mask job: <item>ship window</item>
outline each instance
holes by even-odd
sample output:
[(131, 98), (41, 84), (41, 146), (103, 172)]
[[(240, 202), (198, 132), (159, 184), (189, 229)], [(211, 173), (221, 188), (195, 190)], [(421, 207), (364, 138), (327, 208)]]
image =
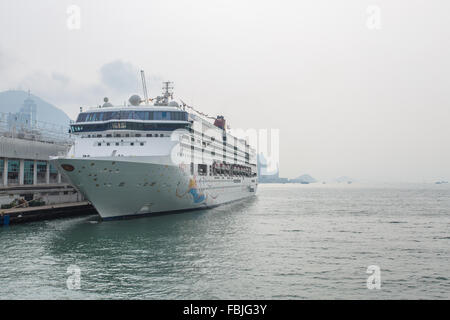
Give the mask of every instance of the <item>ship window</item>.
[(121, 134), (115, 134), (115, 137), (121, 137)]
[(108, 113), (109, 114), (108, 116), (108, 120), (111, 119), (120, 119), (120, 112), (117, 111)]
[[(157, 123), (149, 123), (127, 122), (111, 122), (107, 123), (102, 123), (85, 125), (81, 126), (77, 125), (71, 125), (72, 132), (86, 132), (112, 130), (122, 129), (131, 130), (147, 130), (168, 131), (172, 131), (178, 129), (182, 129), (186, 127), (185, 124), (169, 123), (163, 123), (165, 122)], [(114, 136), (118, 136), (117, 134)]]
[(140, 145), (143, 146), (144, 144), (144, 142), (140, 142)]
[(119, 146), (119, 142), (116, 142), (115, 145), (118, 146)]
[(152, 137), (152, 134), (146, 134), (147, 137)]
[(101, 143), (98, 143), (98, 146), (101, 146)]
[(88, 121), (93, 121), (94, 113), (89, 113), (86, 118), (86, 121), (90, 122)]
[(132, 111), (120, 111), (120, 119), (132, 119), (133, 113)]
[(108, 141), (107, 146), (110, 146), (110, 143)]
[(141, 134), (135, 134), (135, 137), (141, 137)]
[(170, 120), (186, 121), (187, 119), (187, 113), (185, 112), (170, 112)]
[(112, 137), (112, 135), (111, 134), (107, 134), (106, 137)]
[(124, 111), (116, 111), (100, 112), (80, 113), (78, 117), (76, 122), (108, 121), (109, 120), (124, 120), (128, 119), (145, 120), (170, 120), (187, 121), (188, 116), (187, 112), (177, 111), (173, 112), (163, 111), (130, 111), (126, 110)]
[(115, 122), (111, 123), (112, 130), (113, 129), (125, 129), (126, 127), (126, 123), (124, 122)]
[(207, 165), (205, 164), (198, 164), (198, 175), (207, 175)]
[(158, 137), (158, 134), (155, 134), (155, 137)]
[(170, 120), (170, 116), (169, 118), (170, 113), (165, 111), (154, 111), (153, 114), (154, 120)]
[(132, 146), (134, 146), (134, 143), (132, 142), (129, 144)]
[(87, 114), (85, 113), (80, 113), (77, 119), (77, 122), (84, 122), (86, 119)]

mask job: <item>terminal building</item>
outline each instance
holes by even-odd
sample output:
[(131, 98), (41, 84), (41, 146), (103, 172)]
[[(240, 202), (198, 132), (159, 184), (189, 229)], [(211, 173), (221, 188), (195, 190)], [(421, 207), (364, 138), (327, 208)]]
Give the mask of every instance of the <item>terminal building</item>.
[(29, 96), (25, 101), (20, 111), (16, 113), (0, 113), (0, 205), (4, 208), (13, 207), (19, 203), (25, 206), (32, 201), (47, 205), (83, 201), (82, 196), (70, 185), (64, 179), (54, 166), (49, 163), (49, 157), (64, 154), (70, 147), (72, 142), (67, 132), (67, 128), (61, 127), (57, 131), (53, 125), (50, 129), (47, 124), (38, 122), (36, 118), (36, 105)]

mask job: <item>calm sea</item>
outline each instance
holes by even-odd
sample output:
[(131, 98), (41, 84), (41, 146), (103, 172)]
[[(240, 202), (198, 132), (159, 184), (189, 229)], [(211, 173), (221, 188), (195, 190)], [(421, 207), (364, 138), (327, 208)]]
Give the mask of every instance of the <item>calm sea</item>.
[[(361, 186), (353, 185), (260, 185), (257, 196), (249, 200), (207, 210), (121, 221), (99, 222), (95, 216), (39, 222), (0, 228), (0, 299), (208, 299), (450, 299), (450, 185)], [(380, 284), (380, 289), (367, 289), (368, 266), (375, 266), (381, 271), (375, 281)], [(67, 289), (67, 277), (77, 277), (67, 269), (79, 268), (80, 289)]]

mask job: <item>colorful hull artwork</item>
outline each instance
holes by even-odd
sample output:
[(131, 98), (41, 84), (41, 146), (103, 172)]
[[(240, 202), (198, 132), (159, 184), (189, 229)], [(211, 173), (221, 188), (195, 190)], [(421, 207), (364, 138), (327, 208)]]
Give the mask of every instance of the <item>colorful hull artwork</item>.
[[(190, 177), (188, 188), (184, 193), (180, 194), (177, 186), (176, 193), (177, 197), (182, 198), (188, 194), (192, 196), (193, 203), (197, 204), (204, 203), (206, 206), (206, 201), (208, 198), (208, 196), (216, 200), (217, 196), (212, 196), (207, 193), (203, 192), (201, 188), (199, 188), (197, 182), (196, 177), (192, 177), (191, 179)], [(178, 185), (179, 186), (180, 182)]]

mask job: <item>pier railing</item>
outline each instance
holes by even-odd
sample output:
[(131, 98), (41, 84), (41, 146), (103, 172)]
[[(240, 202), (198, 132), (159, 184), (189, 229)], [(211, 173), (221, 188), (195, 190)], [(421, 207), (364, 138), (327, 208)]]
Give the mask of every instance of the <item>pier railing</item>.
[(20, 139), (62, 144), (72, 144), (73, 140), (69, 133), (69, 125), (63, 125), (40, 121), (33, 121), (32, 123), (15, 121), (9, 121), (9, 117), (14, 116), (14, 114), (11, 114), (0, 112), (0, 136)]

